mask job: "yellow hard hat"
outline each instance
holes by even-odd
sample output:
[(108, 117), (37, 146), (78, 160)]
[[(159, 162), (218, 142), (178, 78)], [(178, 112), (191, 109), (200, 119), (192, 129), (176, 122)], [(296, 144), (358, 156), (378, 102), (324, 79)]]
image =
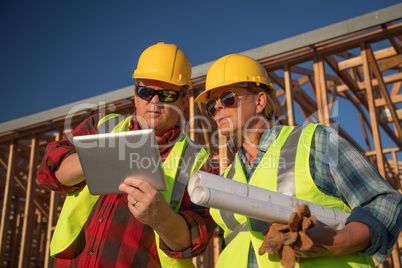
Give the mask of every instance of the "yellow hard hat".
[(148, 79), (161, 81), (180, 86), (189, 86), (191, 89), (191, 71), (192, 69), (191, 64), (186, 54), (174, 44), (168, 44), (161, 42), (147, 48), (141, 55), (138, 61), (137, 67), (132, 76), (133, 79)]
[(254, 82), (258, 85), (263, 84), (267, 86), (269, 95), (273, 98), (276, 94), (276, 92), (270, 81), (265, 68), (257, 61), (247, 56), (236, 54), (229, 54), (215, 61), (209, 69), (207, 73), (205, 87), (205, 91), (200, 94), (195, 100), (197, 102), (207, 103), (215, 88), (216, 89), (226, 86), (250, 82)]

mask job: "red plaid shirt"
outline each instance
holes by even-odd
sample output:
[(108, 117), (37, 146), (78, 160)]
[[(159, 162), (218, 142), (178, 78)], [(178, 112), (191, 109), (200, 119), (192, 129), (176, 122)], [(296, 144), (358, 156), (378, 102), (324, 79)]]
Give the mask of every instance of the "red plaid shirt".
[[(156, 246), (154, 231), (148, 226), (143, 224), (134, 217), (127, 207), (127, 194), (116, 194), (114, 195), (102, 195), (85, 224), (81, 233), (74, 243), (65, 251), (57, 256), (55, 267), (160, 267), (159, 259)], [(38, 181), (43, 185), (57, 192), (70, 193), (85, 186), (85, 181), (77, 185), (70, 187), (62, 185), (53, 174), (65, 158), (71, 154), (75, 153), (75, 148), (71, 141), (72, 136), (96, 134), (98, 122), (105, 114), (99, 114), (88, 118), (83, 122), (68, 136), (64, 136), (62, 140), (49, 143), (47, 147), (45, 156), (38, 171)], [(187, 222), (190, 229), (192, 241), (191, 247), (181, 252), (172, 252), (161, 239), (160, 246), (169, 256), (179, 258), (187, 258), (199, 255), (205, 250), (216, 226), (209, 213), (209, 209), (192, 204), (186, 190), (179, 212)], [(181, 134), (181, 129), (177, 127), (165, 133), (159, 144), (173, 143)], [(164, 162), (172, 147), (163, 145), (160, 152)], [(130, 131), (140, 129), (133, 116), (130, 123)], [(219, 173), (217, 168), (204, 168), (203, 170), (215, 174)]]

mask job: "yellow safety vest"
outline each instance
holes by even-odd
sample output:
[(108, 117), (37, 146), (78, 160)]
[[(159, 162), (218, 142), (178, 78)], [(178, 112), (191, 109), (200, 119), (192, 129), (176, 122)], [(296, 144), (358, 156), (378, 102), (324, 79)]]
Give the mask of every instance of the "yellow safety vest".
[[(165, 160), (163, 164), (165, 174), (169, 188), (169, 190), (161, 192), (167, 202), (176, 212), (179, 210), (186, 186), (189, 178), (194, 171), (200, 169), (207, 160), (209, 156), (208, 152), (196, 144), (183, 134), (176, 143)], [(67, 195), (55, 229), (52, 238), (50, 246), (50, 255), (54, 257), (66, 250), (75, 240), (79, 235), (93, 208), (98, 200), (99, 195), (95, 196), (90, 194), (87, 185), (84, 188)], [(122, 116), (118, 114), (110, 114), (100, 120), (98, 124), (98, 133), (103, 133), (128, 131), (131, 117)], [(191, 259), (176, 259), (168, 257), (163, 251), (159, 249), (159, 237), (155, 231), (158, 254), (162, 267), (194, 267)]]
[[(310, 152), (310, 147), (317, 124), (310, 124), (306, 126), (290, 127), (284, 126), (276, 139), (265, 154), (256, 168), (248, 183), (252, 185), (272, 191), (278, 192), (301, 199), (343, 211), (349, 212), (350, 208), (339, 198), (326, 195), (319, 190), (311, 177), (309, 164)], [(220, 256), (216, 267), (247, 267), (250, 245), (252, 243), (259, 267), (281, 267), (278, 254), (273, 256), (268, 254), (259, 255), (258, 250), (262, 244), (264, 237), (261, 232), (269, 227), (269, 223), (264, 222), (249, 218), (245, 216), (211, 208), (210, 212), (216, 223), (223, 229), (226, 246)], [(374, 267), (373, 259), (369, 256), (361, 253), (353, 253), (339, 256), (320, 257), (301, 260), (295, 267), (366, 267)], [(224, 176), (247, 184), (247, 179), (243, 171), (240, 161), (236, 156), (235, 162), (226, 169)]]

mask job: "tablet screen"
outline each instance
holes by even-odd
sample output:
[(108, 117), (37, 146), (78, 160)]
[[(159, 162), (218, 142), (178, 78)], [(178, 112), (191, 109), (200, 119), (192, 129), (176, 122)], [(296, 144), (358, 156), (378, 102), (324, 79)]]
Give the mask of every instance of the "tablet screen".
[(122, 193), (118, 188), (125, 178), (131, 177), (141, 179), (146, 181), (155, 187), (158, 191), (164, 191), (168, 189), (167, 184), (163, 169), (161, 158), (153, 129), (123, 132), (78, 136), (74, 136), (73, 140), (84, 174), (90, 193), (94, 195), (107, 194), (117, 194)]

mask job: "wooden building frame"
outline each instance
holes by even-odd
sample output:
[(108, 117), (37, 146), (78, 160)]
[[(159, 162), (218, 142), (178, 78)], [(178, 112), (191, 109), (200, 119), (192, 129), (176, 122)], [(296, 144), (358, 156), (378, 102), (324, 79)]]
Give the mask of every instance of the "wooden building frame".
[[(257, 59), (266, 69), (277, 91), (275, 102), (278, 116), (288, 125), (298, 125), (314, 121), (336, 128), (339, 134), (350, 142), (364, 154), (392, 186), (401, 192), (402, 164), (402, 90), (402, 3), (374, 12), (241, 53)], [(132, 113), (135, 109), (132, 95), (133, 87), (129, 86), (112, 92), (0, 124), (0, 204), (1, 212), (0, 235), (0, 266), (5, 267), (51, 267), (52, 260), (49, 256), (49, 242), (64, 200), (65, 195), (52, 192), (37, 183), (36, 172), (46, 146), (51, 141), (58, 140), (89, 115), (104, 112)], [(183, 121), (187, 134), (208, 149), (222, 169), (228, 165), (222, 159), (233, 160), (233, 155), (225, 138), (218, 134), (211, 121), (207, 118), (201, 105), (193, 101), (195, 96), (204, 90), (205, 76), (211, 62), (193, 67), (193, 88), (190, 92), (190, 102)], [(204, 255), (194, 260), (197, 267), (213, 267), (220, 252), (219, 242), (216, 235)], [(352, 116), (340, 116), (335, 114), (343, 104), (351, 107), (358, 123), (351, 123), (362, 132), (361, 137), (352, 137), (344, 126)], [(394, 250), (382, 267), (400, 267), (400, 241), (395, 245)]]

